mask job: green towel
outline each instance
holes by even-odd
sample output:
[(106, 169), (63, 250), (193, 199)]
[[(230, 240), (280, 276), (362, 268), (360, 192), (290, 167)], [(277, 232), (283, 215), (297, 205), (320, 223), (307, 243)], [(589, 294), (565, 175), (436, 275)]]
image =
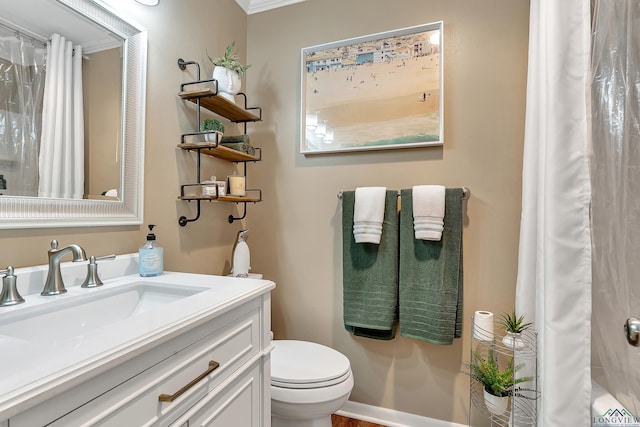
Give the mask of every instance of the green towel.
[(251, 155), (255, 155), (255, 148), (252, 146), (246, 143), (233, 143), (221, 142), (220, 145), (238, 151)]
[(437, 344), (452, 344), (453, 338), (460, 338), (462, 329), (463, 275), (462, 250), (462, 188), (446, 189), (444, 225), (441, 241), (430, 241), (416, 240), (414, 236), (412, 190), (408, 189), (401, 190), (400, 236), (400, 259), (399, 310), (400, 334), (405, 337), (414, 338)]
[(390, 340), (394, 338), (397, 324), (398, 278), (398, 225), (397, 192), (388, 190), (386, 194), (384, 219), (380, 244), (364, 243), (356, 243), (353, 234), (353, 219), (355, 196), (355, 191), (343, 191), (342, 196), (343, 267), (344, 319), (345, 329), (354, 335), (377, 339)]
[(250, 143), (250, 139), (249, 135), (245, 134), (241, 134), (243, 135), (228, 135), (222, 136), (221, 140), (220, 141), (224, 144), (229, 143), (233, 144), (234, 143), (244, 143), (249, 145)]

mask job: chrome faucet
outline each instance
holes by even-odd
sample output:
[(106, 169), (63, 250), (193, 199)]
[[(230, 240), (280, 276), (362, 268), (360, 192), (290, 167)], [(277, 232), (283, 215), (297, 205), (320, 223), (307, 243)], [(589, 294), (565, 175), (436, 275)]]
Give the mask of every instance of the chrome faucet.
[(48, 252), (48, 259), (49, 263), (48, 274), (43, 291), (41, 293), (42, 296), (56, 295), (68, 292), (65, 288), (60, 269), (60, 262), (62, 257), (68, 253), (73, 253), (73, 262), (86, 261), (86, 254), (83, 248), (78, 245), (74, 244), (58, 249), (58, 243), (56, 240), (52, 240), (50, 249)]

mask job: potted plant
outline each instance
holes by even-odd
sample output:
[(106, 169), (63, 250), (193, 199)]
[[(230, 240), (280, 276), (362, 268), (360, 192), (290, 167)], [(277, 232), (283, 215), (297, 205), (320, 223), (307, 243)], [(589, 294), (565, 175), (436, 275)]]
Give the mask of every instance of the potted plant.
[(489, 349), (487, 357), (485, 358), (475, 351), (472, 352), (472, 359), (469, 365), (469, 375), (483, 386), (485, 404), (490, 412), (495, 415), (502, 415), (507, 408), (509, 397), (515, 393), (514, 385), (521, 383), (531, 381), (533, 377), (526, 377), (514, 378), (514, 374), (522, 365), (514, 367), (512, 357), (508, 362), (506, 367), (501, 370), (499, 366), (493, 350)]
[(235, 95), (240, 92), (241, 84), (241, 78), (250, 65), (242, 65), (238, 59), (237, 51), (234, 52), (235, 42), (233, 42), (226, 47), (224, 54), (220, 57), (212, 57), (207, 53), (208, 58), (214, 66), (213, 74), (212, 78), (217, 81), (217, 87), (220, 95), (229, 100), (235, 103)]
[(525, 317), (524, 315), (517, 317), (514, 309), (513, 314), (503, 313), (498, 321), (503, 327), (505, 331), (505, 335), (502, 340), (503, 344), (507, 347), (512, 349), (524, 347), (524, 343), (521, 337), (521, 333), (528, 329), (532, 326), (532, 323), (527, 323), (524, 321)]
[(202, 121), (200, 125), (200, 132), (209, 132), (204, 135), (207, 142), (217, 142), (216, 135), (217, 134), (222, 137), (224, 130), (224, 126), (222, 122), (217, 119), (210, 118)]

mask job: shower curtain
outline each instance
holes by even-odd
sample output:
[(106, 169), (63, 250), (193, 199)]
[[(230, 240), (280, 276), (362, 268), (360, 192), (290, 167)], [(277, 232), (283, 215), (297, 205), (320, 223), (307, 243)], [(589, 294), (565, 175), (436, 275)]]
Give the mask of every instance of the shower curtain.
[(589, 104), (590, 0), (531, 0), (528, 77), (523, 172), (523, 186), (520, 243), (516, 292), (516, 311), (535, 323), (538, 334), (539, 387), (541, 392), (538, 402), (538, 426), (550, 427), (571, 425), (590, 426), (590, 386), (591, 248), (589, 219), (590, 185), (588, 164)]
[(44, 66), (46, 51), (43, 44), (3, 30), (0, 36), (0, 173), (6, 183), (6, 188), (0, 188), (0, 194), (18, 196), (37, 196), (38, 186), (38, 145), (41, 133), (41, 114), (44, 90), (45, 72)]
[(53, 33), (47, 46), (47, 68), (43, 112), (43, 125), (39, 160), (40, 182), (38, 194), (44, 197), (81, 199), (84, 193), (84, 127), (82, 89), (82, 51), (80, 46), (74, 46), (62, 36)]
[(593, 242), (593, 330), (594, 367), (601, 368), (606, 377), (606, 387), (626, 409), (636, 416), (640, 416), (640, 350), (626, 343), (622, 327), (628, 317), (640, 317), (640, 141), (640, 18), (640, 2), (625, 0), (595, 0), (593, 12), (592, 68), (593, 76), (592, 109), (593, 113), (592, 164), (593, 197), (592, 204)]

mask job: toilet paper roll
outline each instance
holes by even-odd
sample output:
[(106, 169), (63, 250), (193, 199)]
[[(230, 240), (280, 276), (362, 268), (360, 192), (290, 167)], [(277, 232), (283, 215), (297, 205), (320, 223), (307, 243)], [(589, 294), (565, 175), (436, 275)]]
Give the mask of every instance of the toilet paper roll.
[(494, 337), (494, 315), (492, 312), (484, 311), (476, 311), (474, 315), (474, 322), (473, 335), (475, 339), (485, 341), (493, 341)]

